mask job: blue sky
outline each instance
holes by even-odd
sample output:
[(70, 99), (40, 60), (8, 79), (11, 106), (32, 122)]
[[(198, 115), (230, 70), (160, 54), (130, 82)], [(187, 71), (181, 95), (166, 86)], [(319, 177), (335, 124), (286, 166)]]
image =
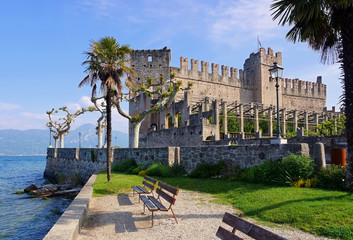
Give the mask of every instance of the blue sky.
[[(58, 1), (38, 0), (34, 1), (22, 0), (1, 0), (0, 28), (1, 32), (0, 57), (0, 129), (46, 129), (45, 125), (48, 120), (45, 111), (66, 106), (73, 111), (81, 106), (87, 106), (91, 91), (89, 87), (77, 88), (78, 83), (85, 77), (84, 68), (81, 64), (85, 59), (83, 52), (88, 50), (90, 40), (98, 40), (105, 36), (113, 36), (122, 44), (126, 44), (135, 49), (160, 49), (166, 46), (172, 50), (172, 66), (179, 67), (179, 60), (181, 56), (215, 63), (241, 69), (246, 58), (253, 52), (257, 51), (257, 35), (263, 47), (270, 47), (276, 52), (281, 51), (283, 56), (284, 77), (316, 82), (316, 76), (321, 75), (327, 87), (327, 107), (338, 106), (338, 99), (342, 92), (339, 78), (340, 74), (339, 65), (325, 65), (320, 62), (320, 55), (310, 49), (306, 43), (290, 43), (284, 37), (289, 28), (279, 26), (271, 18), (269, 8), (270, 0), (203, 1), (199, 0), (178, 0), (174, 1), (152, 0), (136, 0), (132, 1), (116, 0), (62, 0)], [(98, 114), (88, 113), (76, 119), (73, 128), (85, 123), (95, 123)], [(127, 121), (118, 115), (114, 114), (113, 129), (128, 132)]]

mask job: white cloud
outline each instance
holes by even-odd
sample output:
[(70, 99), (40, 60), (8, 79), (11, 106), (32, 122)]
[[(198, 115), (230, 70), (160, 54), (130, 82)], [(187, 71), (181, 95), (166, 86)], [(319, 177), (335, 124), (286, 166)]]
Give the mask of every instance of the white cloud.
[(11, 110), (20, 109), (21, 107), (20, 105), (9, 103), (0, 102), (0, 110), (6, 110), (4, 111)]
[(98, 19), (105, 19), (114, 17), (117, 13), (114, 10), (116, 6), (116, 1), (112, 0), (81, 0), (76, 7), (78, 9), (86, 13), (94, 14), (93, 15), (94, 17)]
[(277, 22), (272, 20), (270, 9), (270, 2), (267, 0), (255, 0), (253, 1), (241, 0), (232, 3), (228, 1), (220, 1), (219, 5), (214, 9), (209, 9), (210, 15), (208, 20), (209, 24), (208, 35), (210, 39), (214, 41), (228, 44), (235, 47), (247, 42), (250, 40), (255, 42), (257, 35), (258, 35), (263, 39), (271, 38), (280, 32)]

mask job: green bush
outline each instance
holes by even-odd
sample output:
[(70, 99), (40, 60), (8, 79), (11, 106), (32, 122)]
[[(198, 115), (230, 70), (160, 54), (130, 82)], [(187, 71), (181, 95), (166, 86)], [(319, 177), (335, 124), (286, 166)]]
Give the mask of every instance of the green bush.
[(150, 176), (170, 177), (174, 176), (173, 175), (173, 171), (172, 168), (166, 165), (159, 163), (154, 163), (147, 169), (146, 174)]
[(112, 167), (112, 170), (116, 172), (131, 173), (133, 169), (135, 169), (137, 166), (136, 161), (133, 159), (127, 159), (116, 162)]
[(142, 163), (141, 164), (141, 170), (147, 170), (151, 165), (155, 163), (155, 162), (151, 160), (147, 160), (149, 161), (146, 161)]
[(190, 177), (197, 178), (209, 178), (213, 177), (220, 176), (222, 172), (226, 167), (226, 164), (223, 162), (225, 161), (219, 161), (219, 162), (215, 164), (207, 163), (202, 162), (202, 163), (197, 164), (196, 168), (189, 174)]
[[(291, 181), (290, 184), (299, 180), (300, 179), (310, 179), (314, 171), (314, 163), (313, 159), (307, 156), (290, 154), (289, 156), (283, 158), (279, 163), (279, 169), (280, 167), (282, 174), (285, 170), (287, 177), (286, 181)], [(286, 184), (289, 182), (285, 182)]]
[(345, 172), (345, 168), (340, 166), (335, 165), (331, 165), (321, 169), (320, 170), (317, 176), (318, 181), (317, 186), (321, 188), (330, 189), (334, 189), (345, 190), (346, 188), (346, 183), (345, 178), (346, 174)]
[(252, 167), (244, 170), (240, 175), (240, 180), (252, 183), (272, 184), (279, 185), (287, 185), (289, 186), (301, 179), (310, 179), (313, 173), (314, 169), (314, 164), (313, 160), (309, 157), (301, 155), (296, 155), (292, 154), (284, 158), (276, 161), (269, 161), (257, 166)]
[(184, 176), (186, 173), (185, 169), (184, 168), (184, 167), (179, 164), (176, 163), (171, 166), (171, 167), (173, 175), (174, 176)]
[(137, 167), (132, 170), (132, 173), (137, 175), (142, 169), (143, 164), (141, 162)]
[(257, 166), (256, 166), (246, 169), (242, 172), (240, 176), (240, 180), (253, 183), (274, 184), (278, 184), (280, 181), (277, 180), (280, 178), (280, 165), (279, 161), (269, 161)]

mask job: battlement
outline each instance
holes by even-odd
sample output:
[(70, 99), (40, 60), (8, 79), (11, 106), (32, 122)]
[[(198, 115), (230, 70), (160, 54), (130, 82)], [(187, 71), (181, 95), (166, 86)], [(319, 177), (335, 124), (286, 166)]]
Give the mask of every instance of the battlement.
[(221, 69), (218, 63), (211, 63), (203, 61), (199, 62), (199, 60), (191, 59), (190, 62), (190, 69), (189, 66), (189, 62), (188, 58), (180, 57), (180, 68), (172, 67), (172, 72), (176, 72), (176, 77), (187, 78), (194, 80), (210, 82), (221, 83), (228, 85), (231, 85), (236, 87), (240, 87), (245, 84), (242, 80), (242, 70), (238, 70), (238, 68), (228, 67), (230, 66), (221, 65)]
[(166, 47), (162, 48), (164, 49), (134, 50), (132, 52), (130, 61), (133, 68), (144, 67), (169, 67), (169, 64), (171, 60), (171, 50)]
[(280, 80), (281, 84), (282, 87), (283, 85), (283, 91), (282, 93), (286, 95), (297, 96), (309, 97), (316, 98), (326, 98), (326, 85), (322, 83), (322, 77), (318, 76), (316, 82), (305, 81), (297, 79), (291, 79), (285, 78)]

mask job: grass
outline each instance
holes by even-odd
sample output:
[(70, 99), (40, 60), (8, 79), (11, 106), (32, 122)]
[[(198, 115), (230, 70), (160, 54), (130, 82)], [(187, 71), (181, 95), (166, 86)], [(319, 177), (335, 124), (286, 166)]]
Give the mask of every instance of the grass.
[[(353, 239), (353, 195), (347, 192), (305, 188), (283, 187), (277, 187), (258, 184), (251, 184), (237, 181), (233, 182), (223, 179), (205, 179), (178, 177), (169, 178), (163, 178), (161, 177), (157, 180), (161, 180), (168, 184), (187, 190), (198, 191), (212, 194), (216, 198), (214, 201), (220, 204), (232, 204), (233, 207), (241, 210), (246, 216), (265, 222), (283, 224), (301, 229), (308, 232), (315, 234), (338, 239)], [(107, 183), (105, 173), (100, 173), (94, 186), (94, 196), (124, 193), (131, 191), (131, 186), (141, 184), (143, 177), (134, 175), (129, 175), (112, 173), (111, 182)]]

